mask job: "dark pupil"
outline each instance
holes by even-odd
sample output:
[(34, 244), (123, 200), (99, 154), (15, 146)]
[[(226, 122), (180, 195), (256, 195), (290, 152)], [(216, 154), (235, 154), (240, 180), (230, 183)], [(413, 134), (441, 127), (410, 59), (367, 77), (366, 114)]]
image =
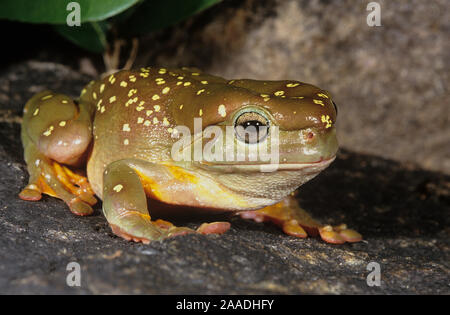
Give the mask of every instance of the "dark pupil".
[(264, 138), (267, 133), (267, 125), (257, 120), (250, 120), (240, 124), (240, 128), (241, 126), (246, 132), (245, 134), (241, 134), (238, 130), (238, 132), (243, 140), (247, 143), (252, 143), (257, 142), (263, 138)]
[(245, 129), (250, 126), (254, 126), (258, 132), (259, 130), (259, 128), (258, 127), (263, 125), (260, 121), (254, 120), (250, 121), (248, 121), (244, 123), (243, 122), (243, 126)]

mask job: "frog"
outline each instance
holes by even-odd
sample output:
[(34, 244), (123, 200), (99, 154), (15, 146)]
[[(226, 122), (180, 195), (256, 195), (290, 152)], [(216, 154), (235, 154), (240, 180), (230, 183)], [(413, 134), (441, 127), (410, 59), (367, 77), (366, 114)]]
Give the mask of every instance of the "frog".
[[(36, 94), (24, 105), (21, 137), (29, 178), (28, 183), (19, 194), (20, 199), (37, 202), (45, 194), (63, 200), (73, 214), (80, 216), (92, 215), (98, 197), (102, 202), (102, 211), (113, 233), (123, 239), (146, 244), (185, 234), (223, 234), (231, 227), (229, 221), (216, 221), (203, 223), (197, 228), (178, 226), (164, 219), (164, 205), (168, 209), (177, 209), (184, 214), (197, 210), (212, 214), (228, 213), (259, 222), (272, 222), (288, 235), (296, 237), (318, 236), (327, 243), (339, 244), (362, 241), (362, 235), (343, 224), (335, 226), (320, 223), (300, 207), (295, 196), (297, 189), (329, 166), (335, 158), (338, 148), (336, 129), (337, 108), (329, 92), (313, 85), (294, 80), (227, 79), (203, 72), (197, 68), (144, 67), (134, 70), (121, 70), (92, 81), (83, 88), (79, 97), (75, 98), (48, 90)], [(264, 147), (276, 153), (272, 159), (254, 154)], [(161, 218), (153, 218), (158, 209), (163, 209)], [(199, 157), (198, 151), (210, 153)], [(209, 137), (204, 133), (212, 128)], [(228, 154), (231, 158), (223, 158), (223, 154)]]

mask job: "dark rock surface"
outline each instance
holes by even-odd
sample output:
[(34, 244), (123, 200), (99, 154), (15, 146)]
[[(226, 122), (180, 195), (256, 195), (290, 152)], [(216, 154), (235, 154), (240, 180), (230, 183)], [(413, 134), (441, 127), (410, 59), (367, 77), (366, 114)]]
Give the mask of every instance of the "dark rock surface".
[[(359, 243), (337, 246), (326, 244), (316, 238), (298, 239), (287, 236), (273, 226), (232, 218), (232, 229), (222, 236), (189, 235), (147, 245), (128, 243), (112, 234), (98, 206), (93, 216), (83, 218), (72, 215), (62, 201), (48, 197), (39, 202), (25, 202), (16, 196), (28, 180), (19, 135), (18, 114), (27, 98), (39, 88), (48, 86), (75, 96), (89, 79), (61, 65), (46, 63), (26, 63), (4, 70), (0, 75), (1, 90), (0, 155), (0, 271), (0, 293), (215, 293), (219, 294), (228, 293), (365, 293), (427, 293), (450, 294), (449, 247), (450, 178), (445, 175), (423, 170), (413, 165), (361, 154), (343, 149), (331, 167), (300, 189), (299, 197), (301, 204), (319, 219), (330, 224), (346, 223), (363, 234), (365, 240)], [(74, 288), (66, 286), (66, 267), (69, 262), (78, 262), (81, 266), (81, 287)], [(366, 284), (367, 264), (373, 261), (381, 264), (381, 287), (370, 287)], [(187, 223), (196, 226), (200, 221)]]

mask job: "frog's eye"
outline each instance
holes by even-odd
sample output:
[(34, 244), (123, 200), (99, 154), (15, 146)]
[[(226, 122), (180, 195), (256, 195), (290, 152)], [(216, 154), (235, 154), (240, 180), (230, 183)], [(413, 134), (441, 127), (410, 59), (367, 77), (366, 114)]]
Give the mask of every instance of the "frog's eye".
[(338, 113), (338, 109), (336, 104), (333, 100), (332, 102), (335, 109), (336, 115), (336, 117)]
[(267, 137), (269, 130), (269, 121), (263, 116), (258, 113), (254, 112), (245, 112), (238, 117), (235, 122), (235, 132), (237, 139), (243, 142), (248, 143), (257, 143), (263, 141)]

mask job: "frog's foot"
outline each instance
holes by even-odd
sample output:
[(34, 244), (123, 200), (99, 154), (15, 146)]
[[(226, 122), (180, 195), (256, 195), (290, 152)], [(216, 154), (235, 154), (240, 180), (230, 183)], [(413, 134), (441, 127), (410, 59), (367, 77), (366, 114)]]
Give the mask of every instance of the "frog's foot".
[(110, 226), (114, 234), (129, 241), (140, 242), (148, 244), (153, 240), (161, 240), (172, 237), (195, 233), (206, 234), (221, 234), (226, 232), (230, 227), (230, 223), (226, 222), (222, 222), (204, 223), (198, 228), (196, 230), (185, 227), (178, 227), (169, 222), (159, 219), (154, 221), (150, 221), (150, 217), (138, 212), (130, 211), (124, 216), (130, 216), (125, 220), (122, 219), (119, 224), (110, 223)]
[(357, 232), (348, 228), (345, 224), (340, 225), (336, 227), (332, 227), (328, 225), (324, 226), (310, 216), (306, 211), (299, 207), (296, 201), (293, 197), (289, 197), (284, 200), (274, 205), (263, 208), (259, 210), (239, 212), (239, 214), (242, 218), (255, 220), (257, 222), (264, 222), (269, 221), (274, 223), (282, 228), (283, 232), (289, 235), (297, 237), (306, 238), (308, 235), (313, 236), (319, 235), (325, 242), (335, 244), (342, 244), (346, 242), (357, 242), (362, 240), (362, 236)]
[[(34, 163), (28, 163), (30, 177), (28, 185), (19, 193), (19, 197), (24, 200), (31, 201), (37, 201), (41, 199), (42, 193), (62, 199), (69, 207), (72, 213), (82, 216), (92, 214), (92, 207), (97, 201), (86, 177), (76, 173), (65, 166), (51, 160), (39, 153), (34, 148), (33, 156), (34, 154)], [(33, 149), (28, 148), (29, 151)]]
[(28, 185), (19, 195), (21, 199), (35, 201), (41, 199), (41, 194), (44, 193), (61, 199), (66, 202), (72, 212), (78, 215), (87, 215), (93, 213), (91, 205), (95, 204), (96, 200), (87, 180), (84, 176), (77, 174), (63, 165), (78, 165), (83, 162), (92, 138), (90, 111), (87, 107), (74, 102), (67, 96), (49, 91), (44, 91), (32, 97), (25, 106), (21, 135), (28, 171), (30, 176)]
[(148, 245), (153, 240), (162, 240), (166, 238), (193, 233), (195, 233), (195, 231), (191, 229), (183, 227), (177, 227), (168, 222), (161, 223), (160, 220), (150, 221), (150, 217), (144, 218), (139, 214), (133, 218), (131, 213), (131, 216), (125, 220), (122, 220), (119, 224), (110, 223), (110, 226), (114, 234), (128, 241), (141, 242)]
[[(154, 240), (161, 240), (172, 237), (191, 233), (210, 234), (214, 233), (218, 234), (223, 233), (229, 229), (230, 224), (226, 222), (216, 222), (203, 224), (196, 230), (185, 227), (178, 227), (169, 222), (159, 219), (152, 222), (147, 206), (147, 197), (141, 179), (135, 169), (136, 160), (120, 160), (112, 163), (107, 167), (104, 173), (103, 184), (103, 211), (113, 232), (117, 235), (127, 240), (138, 242), (148, 243)], [(153, 167), (151, 163), (147, 163), (145, 168), (150, 169)]]

